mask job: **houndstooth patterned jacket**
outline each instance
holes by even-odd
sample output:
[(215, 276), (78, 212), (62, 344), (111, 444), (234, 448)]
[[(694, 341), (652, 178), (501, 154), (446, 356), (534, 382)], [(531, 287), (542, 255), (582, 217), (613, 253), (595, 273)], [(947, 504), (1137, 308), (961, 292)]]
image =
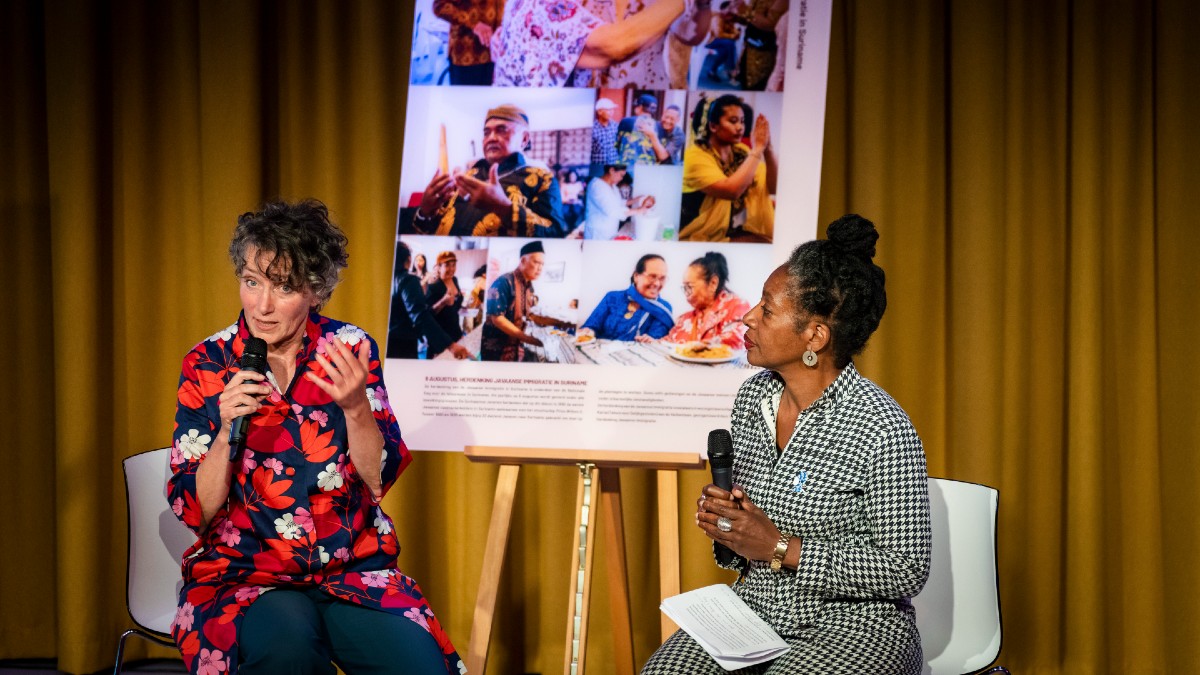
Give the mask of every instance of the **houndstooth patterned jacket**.
[(901, 614), (915, 622), (910, 597), (921, 591), (930, 569), (931, 536), (926, 465), (921, 442), (903, 409), (885, 392), (849, 365), (813, 404), (803, 411), (781, 456), (776, 450), (775, 421), (784, 382), (771, 370), (755, 374), (740, 387), (731, 416), (735, 457), (733, 479), (784, 534), (801, 537), (801, 554), (797, 570), (771, 571), (768, 561), (735, 560), (742, 573), (734, 588), (740, 597), (783, 636), (793, 636), (822, 616), (822, 624), (844, 611), (850, 626), (869, 616)]

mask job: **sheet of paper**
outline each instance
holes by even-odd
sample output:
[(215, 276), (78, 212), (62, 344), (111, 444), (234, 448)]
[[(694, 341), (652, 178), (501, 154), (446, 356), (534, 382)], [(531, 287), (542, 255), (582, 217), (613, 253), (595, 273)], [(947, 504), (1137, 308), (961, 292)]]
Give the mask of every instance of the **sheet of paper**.
[(660, 606), (661, 610), (692, 637), (726, 670), (733, 670), (773, 659), (789, 649), (787, 643), (760, 617), (739, 598), (729, 586), (716, 584), (665, 599)]

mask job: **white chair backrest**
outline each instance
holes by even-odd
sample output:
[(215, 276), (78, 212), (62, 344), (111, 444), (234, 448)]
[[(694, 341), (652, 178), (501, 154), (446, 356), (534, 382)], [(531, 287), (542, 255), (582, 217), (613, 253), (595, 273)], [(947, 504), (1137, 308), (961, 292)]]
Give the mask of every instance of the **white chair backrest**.
[(127, 602), (131, 617), (141, 628), (167, 635), (175, 615), (179, 592), (182, 586), (181, 567), (182, 554), (196, 539), (194, 534), (177, 519), (166, 500), (166, 483), (171, 474), (169, 463), (170, 448), (164, 448), (141, 453), (123, 461), (126, 482), (129, 525), (129, 555), (127, 575)]
[(958, 675), (975, 672), (988, 666), (997, 658), (1001, 643), (1001, 625), (996, 562), (996, 520), (999, 496), (995, 489), (981, 485), (931, 477), (929, 487), (933, 540), (932, 565), (928, 581), (922, 592), (913, 599), (926, 665), (922, 673), (934, 675)]

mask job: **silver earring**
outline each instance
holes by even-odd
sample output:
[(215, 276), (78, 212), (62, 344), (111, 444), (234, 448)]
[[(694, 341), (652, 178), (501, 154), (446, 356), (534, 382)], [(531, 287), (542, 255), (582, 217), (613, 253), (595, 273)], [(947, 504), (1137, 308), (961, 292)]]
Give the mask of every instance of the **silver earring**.
[(813, 350), (809, 349), (802, 354), (802, 360), (805, 365), (809, 367), (814, 367), (818, 361), (818, 356)]

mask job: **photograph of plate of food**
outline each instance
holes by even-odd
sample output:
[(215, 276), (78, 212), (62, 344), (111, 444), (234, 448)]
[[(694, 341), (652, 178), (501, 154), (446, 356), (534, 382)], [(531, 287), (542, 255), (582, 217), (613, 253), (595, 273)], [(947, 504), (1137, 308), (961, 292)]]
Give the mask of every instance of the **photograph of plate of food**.
[(668, 352), (669, 356), (677, 360), (694, 363), (707, 363), (711, 364), (728, 362), (736, 359), (739, 353), (727, 345), (718, 343), (714, 344), (699, 342), (689, 342), (684, 344), (678, 345)]
[(586, 344), (595, 341), (595, 337), (594, 334), (585, 332), (578, 334), (575, 338), (575, 343), (578, 345)]

